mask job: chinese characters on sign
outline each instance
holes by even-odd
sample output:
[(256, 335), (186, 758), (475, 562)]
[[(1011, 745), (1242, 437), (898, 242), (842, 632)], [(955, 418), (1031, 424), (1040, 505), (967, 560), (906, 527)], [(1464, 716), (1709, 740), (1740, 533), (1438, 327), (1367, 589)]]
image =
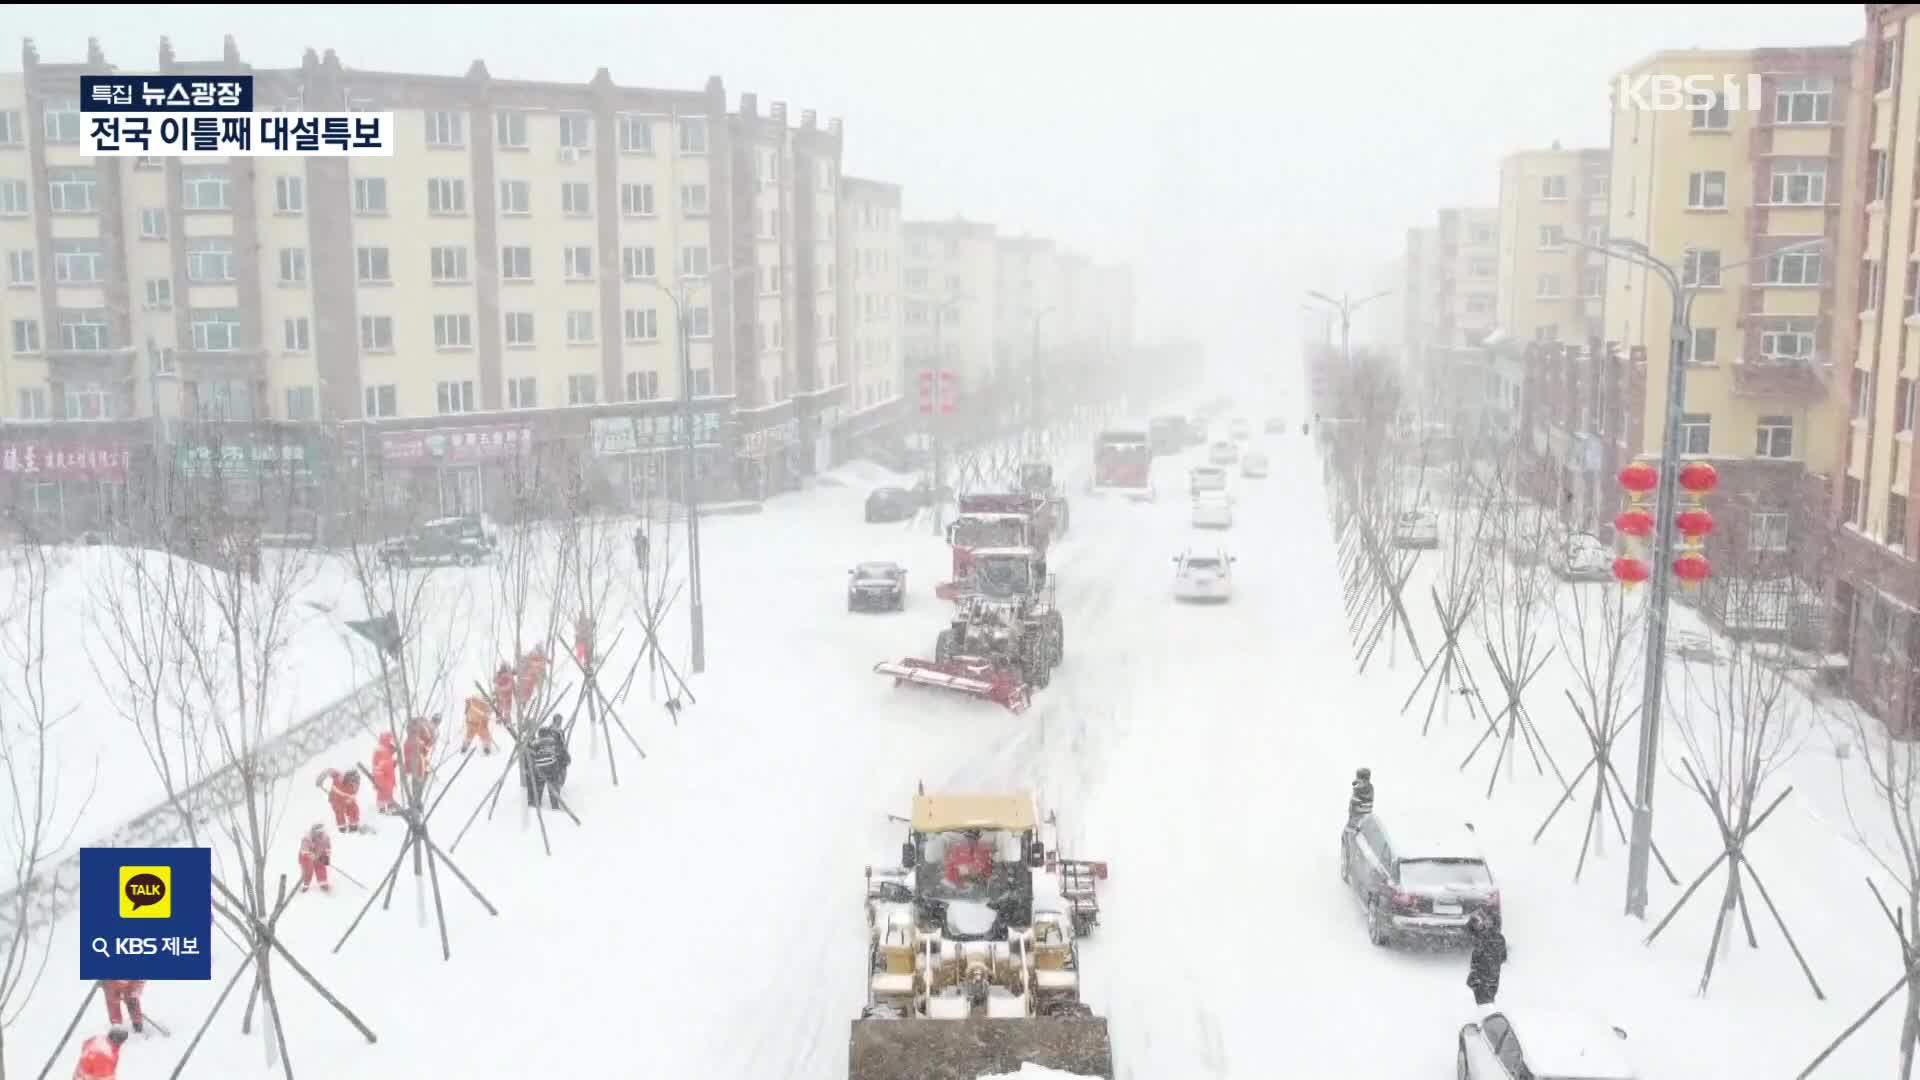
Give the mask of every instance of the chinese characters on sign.
[(126, 447), (99, 444), (27, 441), (0, 443), (0, 474), (32, 480), (60, 481), (68, 480), (125, 481), (130, 462), (130, 452)]
[(744, 457), (758, 457), (793, 445), (798, 442), (799, 426), (797, 419), (790, 419), (784, 422), (759, 431), (747, 433), (741, 437), (738, 454)]
[(464, 430), (393, 432), (380, 435), (382, 459), (388, 463), (466, 465), (489, 463), (528, 452), (532, 445), (532, 429), (527, 425)]
[(177, 467), (181, 474), (193, 477), (206, 477), (214, 475), (215, 471), (224, 478), (248, 477), (262, 471), (304, 475), (310, 471), (308, 448), (302, 445), (269, 444), (246, 446), (235, 444), (227, 444), (216, 447), (204, 446), (180, 447), (177, 458)]
[[(684, 448), (688, 434), (688, 417), (683, 413), (656, 416), (599, 418), (591, 421), (591, 437), (596, 456), (609, 456)], [(723, 419), (719, 412), (694, 413), (691, 418), (693, 439), (696, 445), (709, 446), (718, 444)]]

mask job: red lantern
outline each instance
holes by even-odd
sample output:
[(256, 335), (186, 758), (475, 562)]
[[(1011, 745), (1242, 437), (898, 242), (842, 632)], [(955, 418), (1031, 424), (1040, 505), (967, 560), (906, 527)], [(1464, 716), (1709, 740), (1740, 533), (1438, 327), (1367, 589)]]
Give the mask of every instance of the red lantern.
[(1615, 578), (1626, 585), (1633, 585), (1645, 582), (1649, 576), (1648, 566), (1640, 559), (1628, 556), (1624, 556), (1615, 559), (1612, 565), (1612, 571)]
[(1703, 461), (1694, 461), (1683, 466), (1678, 477), (1680, 485), (1687, 491), (1696, 495), (1704, 495), (1714, 490), (1718, 481), (1717, 472), (1712, 465)]
[(1675, 518), (1676, 527), (1683, 536), (1694, 538), (1704, 537), (1712, 532), (1715, 522), (1710, 512), (1699, 507), (1682, 511)]
[(1640, 538), (1645, 538), (1651, 534), (1654, 522), (1651, 514), (1643, 509), (1636, 508), (1621, 512), (1615, 517), (1614, 524), (1617, 531), (1623, 535)]
[(1659, 485), (1659, 470), (1650, 463), (1636, 461), (1621, 469), (1618, 475), (1618, 481), (1625, 490), (1635, 494), (1644, 494), (1651, 491)]
[(1704, 556), (1696, 552), (1685, 552), (1673, 562), (1673, 574), (1686, 585), (1696, 586), (1705, 581), (1710, 575), (1710, 564)]

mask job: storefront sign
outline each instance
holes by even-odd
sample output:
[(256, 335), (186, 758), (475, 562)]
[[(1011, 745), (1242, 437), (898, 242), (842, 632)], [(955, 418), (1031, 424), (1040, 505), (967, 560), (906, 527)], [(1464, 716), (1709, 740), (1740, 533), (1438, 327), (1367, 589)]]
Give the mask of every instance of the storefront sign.
[(797, 444), (799, 437), (798, 419), (790, 419), (782, 423), (757, 431), (747, 433), (741, 436), (739, 454), (748, 457), (763, 456), (770, 451), (777, 451)]
[(31, 480), (60, 481), (69, 480), (125, 481), (130, 465), (130, 450), (122, 445), (41, 441), (0, 442), (0, 474)]
[(217, 474), (225, 478), (251, 477), (262, 471), (304, 476), (310, 474), (312, 454), (307, 446), (288, 444), (224, 444), (216, 447), (204, 446), (184, 446), (179, 448), (176, 461), (180, 474), (192, 477), (207, 477)]
[[(683, 448), (687, 442), (689, 418), (685, 414), (676, 413), (667, 415), (634, 417), (605, 417), (592, 420), (590, 426), (592, 445), (596, 456), (612, 456)], [(722, 414), (716, 411), (696, 412), (691, 417), (693, 441), (698, 445), (717, 445), (722, 423)]]
[(532, 444), (532, 428), (526, 425), (450, 430), (391, 432), (381, 433), (381, 455), (385, 462), (406, 465), (442, 464), (451, 465), (468, 465), (494, 462), (528, 452)]

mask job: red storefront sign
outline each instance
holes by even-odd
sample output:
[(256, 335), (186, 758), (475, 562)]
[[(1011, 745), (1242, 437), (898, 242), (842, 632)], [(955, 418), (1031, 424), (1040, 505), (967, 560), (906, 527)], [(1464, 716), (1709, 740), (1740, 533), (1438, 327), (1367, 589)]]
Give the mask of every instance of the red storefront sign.
[(384, 462), (406, 465), (470, 465), (494, 462), (528, 452), (532, 443), (532, 429), (527, 424), (456, 430), (390, 432), (381, 434), (381, 455)]
[(0, 474), (8, 478), (35, 481), (87, 480), (121, 482), (125, 480), (130, 466), (130, 450), (124, 445), (97, 443), (78, 443), (33, 440), (0, 442)]

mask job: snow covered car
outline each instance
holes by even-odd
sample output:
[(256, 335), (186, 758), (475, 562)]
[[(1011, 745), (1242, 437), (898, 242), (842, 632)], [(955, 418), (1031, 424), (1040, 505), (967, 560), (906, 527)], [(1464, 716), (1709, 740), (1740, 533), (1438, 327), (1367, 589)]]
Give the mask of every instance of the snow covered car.
[(1197, 496), (1205, 492), (1225, 491), (1227, 486), (1227, 475), (1224, 469), (1216, 466), (1196, 466), (1190, 470), (1190, 494)]
[(477, 515), (430, 520), (406, 536), (385, 541), (377, 549), (380, 560), (387, 565), (404, 567), (427, 563), (451, 563), (462, 566), (472, 566), (488, 557), (497, 546), (494, 534), (488, 529), (485, 520)]
[(1410, 510), (1400, 514), (1395, 524), (1394, 545), (1399, 548), (1437, 548), (1439, 543), (1437, 514), (1426, 510)]
[(1481, 1021), (1463, 1026), (1458, 1035), (1457, 1080), (1635, 1080), (1639, 1078), (1626, 1052), (1626, 1031), (1583, 1015), (1543, 1009), (1523, 1008), (1489, 1012)]
[(866, 523), (898, 522), (912, 518), (921, 504), (912, 491), (898, 487), (882, 487), (871, 492), (865, 502), (864, 514)]
[(1258, 479), (1267, 477), (1269, 473), (1269, 461), (1265, 454), (1258, 451), (1249, 451), (1241, 460), (1241, 475), (1245, 478), (1251, 478)]
[(1500, 908), (1500, 894), (1470, 824), (1449, 825), (1445, 813), (1411, 813), (1398, 817), (1399, 825), (1390, 830), (1377, 812), (1361, 819), (1357, 828), (1343, 828), (1341, 846), (1341, 877), (1354, 893), (1365, 914), (1368, 940), (1383, 947), (1397, 940), (1448, 940), (1465, 943), (1468, 918), (1478, 910)]
[(1575, 533), (1569, 535), (1555, 547), (1549, 556), (1549, 564), (1555, 574), (1566, 580), (1587, 582), (1612, 580), (1613, 551), (1589, 533)]
[(906, 590), (906, 571), (897, 564), (890, 562), (864, 562), (850, 570), (847, 594), (847, 611), (876, 610), (900, 611), (904, 609)]
[(1211, 554), (1189, 552), (1174, 557), (1176, 569), (1173, 592), (1176, 599), (1187, 601), (1227, 601), (1232, 594), (1232, 565), (1236, 559), (1223, 551)]
[(1203, 492), (1193, 497), (1191, 516), (1191, 525), (1201, 528), (1229, 528), (1233, 525), (1232, 499), (1224, 492)]
[(1209, 448), (1209, 463), (1217, 465), (1230, 465), (1236, 463), (1239, 457), (1239, 447), (1233, 441), (1216, 441)]

